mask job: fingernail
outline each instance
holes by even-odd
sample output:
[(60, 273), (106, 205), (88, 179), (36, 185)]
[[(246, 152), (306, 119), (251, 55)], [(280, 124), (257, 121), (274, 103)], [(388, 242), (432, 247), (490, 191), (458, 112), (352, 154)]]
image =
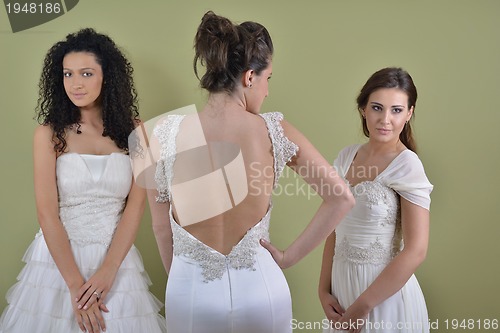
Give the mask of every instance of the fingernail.
[(80, 305), (78, 305), (78, 309), (81, 309), (82, 306)]
[(88, 307), (86, 306), (85, 305), (84, 310), (87, 310)]

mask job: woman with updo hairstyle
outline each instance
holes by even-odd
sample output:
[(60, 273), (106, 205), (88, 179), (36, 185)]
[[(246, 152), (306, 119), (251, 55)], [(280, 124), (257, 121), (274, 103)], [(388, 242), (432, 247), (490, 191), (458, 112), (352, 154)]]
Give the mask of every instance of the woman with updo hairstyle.
[[(268, 83), (272, 73), (273, 44), (267, 29), (259, 23), (249, 22), (234, 24), (228, 19), (207, 11), (202, 19), (195, 37), (194, 71), (199, 78), (198, 65), (205, 66), (205, 71), (200, 80), (201, 87), (209, 92), (208, 100), (202, 111), (196, 114), (166, 116), (155, 128), (152, 144), (156, 141), (161, 149), (156, 171), (157, 189), (148, 192), (154, 230), (164, 266), (168, 274), (166, 293), (166, 318), (168, 331), (176, 333), (292, 333), (292, 308), (289, 288), (282, 270), (295, 264), (323, 241), (352, 206), (353, 198), (346, 185), (329, 164), (302, 134), (284, 119), (283, 114), (276, 112), (259, 114), (261, 106), (268, 93)], [(309, 184), (317, 190), (323, 201), (317, 212), (301, 234), (283, 252), (270, 244), (269, 229), (272, 207), (271, 196), (286, 165), (296, 172)], [(198, 128), (205, 145), (191, 144)], [(276, 221), (285, 229), (288, 223), (301, 223), (301, 221)]]
[(426, 256), (428, 246), (430, 197), (433, 187), (427, 178), (421, 161), (416, 153), (416, 146), (411, 129), (411, 122), (415, 115), (417, 91), (411, 76), (403, 68), (389, 67), (380, 70), (371, 75), (359, 93), (357, 101), (363, 132), (368, 139), (365, 143), (351, 145), (343, 149), (334, 162), (334, 166), (354, 194), (356, 204), (325, 242), (322, 267), (319, 286), (319, 297), (330, 326), (323, 331), (327, 333), (344, 332), (346, 328), (351, 332), (429, 332), (429, 320), (424, 297), (414, 273)]
[(65, 39), (54, 44), (46, 54), (39, 83), (39, 97), (36, 112), (40, 125), (35, 129), (33, 147), (35, 199), (40, 230), (23, 257), (26, 265), (18, 277), (18, 281), (7, 293), (8, 304), (0, 320), (0, 333), (64, 333), (91, 332), (136, 333), (140, 332), (163, 333), (167, 331), (164, 319), (159, 313), (162, 303), (148, 291), (150, 283), (138, 249), (133, 245), (145, 206), (146, 191), (137, 185), (133, 176), (129, 154), (138, 150), (138, 146), (128, 147), (128, 139), (134, 128), (140, 124), (132, 66), (111, 38), (92, 29), (87, 28), (67, 35)]

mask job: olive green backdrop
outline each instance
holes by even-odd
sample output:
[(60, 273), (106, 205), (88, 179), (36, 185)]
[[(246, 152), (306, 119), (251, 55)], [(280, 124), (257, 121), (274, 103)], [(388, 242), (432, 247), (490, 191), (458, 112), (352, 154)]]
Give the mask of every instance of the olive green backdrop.
[[(343, 146), (363, 140), (354, 101), (361, 86), (374, 71), (387, 66), (402, 66), (412, 74), (419, 92), (415, 125), (420, 154), (429, 178), (435, 187), (432, 197), (430, 245), (427, 259), (416, 273), (426, 297), (431, 320), (438, 323), (438, 332), (451, 331), (451, 320), (475, 319), (474, 329), (452, 331), (476, 331), (484, 319), (500, 319), (500, 269), (499, 258), (500, 212), (498, 199), (500, 161), (498, 145), (500, 78), (500, 0), (448, 0), (434, 1), (368, 0), (346, 1), (325, 0), (307, 1), (222, 0), (156, 1), (82, 0), (70, 12), (52, 21), (22, 32), (11, 33), (5, 9), (0, 9), (0, 70), (1, 154), (0, 310), (6, 306), (5, 295), (23, 266), (22, 256), (38, 229), (35, 210), (32, 177), (32, 134), (36, 123), (33, 119), (42, 60), (49, 47), (68, 33), (89, 26), (108, 34), (123, 48), (134, 66), (142, 119), (146, 120), (173, 109), (193, 103), (200, 109), (207, 97), (198, 87), (192, 68), (194, 34), (204, 12), (210, 9), (235, 21), (253, 20), (265, 24), (275, 42), (274, 71), (269, 95), (261, 111), (280, 111), (308, 137), (331, 162)], [(308, 222), (319, 203), (318, 197), (310, 197), (294, 176), (290, 175), (281, 182), (292, 184), (285, 193), (276, 196), (271, 235), (275, 244), (285, 248)], [(316, 291), (321, 259), (319, 248), (298, 264), (285, 272), (292, 292), (294, 318), (303, 325), (321, 321), (323, 316)], [(166, 280), (152, 232), (149, 212), (146, 212), (136, 243), (142, 254), (153, 283), (151, 291), (163, 300)], [(319, 329), (297, 329), (296, 332), (319, 332)]]

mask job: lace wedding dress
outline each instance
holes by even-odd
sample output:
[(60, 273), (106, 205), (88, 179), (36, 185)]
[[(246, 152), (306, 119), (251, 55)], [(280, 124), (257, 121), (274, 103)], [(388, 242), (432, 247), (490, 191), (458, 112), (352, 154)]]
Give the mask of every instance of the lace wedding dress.
[[(269, 226), (272, 206), (270, 202), (268, 211), (256, 225), (250, 229), (228, 255), (224, 255), (201, 242), (189, 233), (175, 221), (170, 208), (170, 223), (173, 235), (173, 251), (174, 255), (166, 287), (166, 320), (169, 333), (291, 333), (292, 308), (289, 288), (283, 273), (268, 251), (259, 244), (260, 239), (269, 239)], [(160, 202), (170, 201), (172, 174), (176, 152), (176, 139), (183, 116), (171, 116), (156, 128), (155, 133), (161, 145), (161, 156), (157, 168), (157, 180), (160, 196), (156, 199)], [(273, 147), (275, 185), (286, 163), (296, 154), (298, 147), (285, 137), (280, 123), (284, 116), (280, 113), (267, 113), (260, 115), (264, 118)]]
[[(129, 156), (119, 153), (108, 155), (87, 155), (67, 152), (57, 159), (56, 169), (60, 217), (68, 236), (76, 263), (85, 279), (90, 278), (100, 266), (105, 256), (120, 218), (131, 186), (132, 172)], [(18, 277), (18, 282), (8, 291), (7, 298), (9, 304), (0, 318), (0, 333), (73, 333), (81, 332), (73, 313), (69, 291), (49, 252), (41, 229), (25, 254), (23, 260), (27, 263)], [(144, 269), (141, 257), (136, 247), (132, 246), (117, 272), (114, 283), (104, 302), (111, 312), (103, 314), (108, 333), (155, 333), (166, 332), (164, 320), (158, 313), (162, 304), (147, 290), (151, 282)]]
[[(346, 179), (356, 200), (355, 206), (340, 223), (336, 230), (336, 241), (332, 272), (332, 292), (343, 308), (347, 309), (376, 278), (403, 246), (401, 229), (399, 196), (426, 209), (430, 209), (430, 193), (433, 189), (426, 176), (421, 162), (416, 154), (409, 150), (404, 150), (372, 181), (364, 181), (352, 187)], [(428, 315), (423, 294), (415, 276), (413, 274), (402, 289), (377, 306), (370, 312), (362, 332), (429, 332), (428, 323)], [(361, 145), (353, 145), (342, 150), (333, 164), (341, 177), (346, 175), (358, 150)], [(327, 329), (323, 332), (338, 332), (333, 329)]]

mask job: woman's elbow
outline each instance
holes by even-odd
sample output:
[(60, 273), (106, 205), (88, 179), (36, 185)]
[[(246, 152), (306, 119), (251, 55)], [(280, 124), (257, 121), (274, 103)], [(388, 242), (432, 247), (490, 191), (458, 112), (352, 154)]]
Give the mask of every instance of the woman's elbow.
[(42, 229), (49, 228), (55, 225), (53, 224), (55, 223), (60, 223), (59, 216), (58, 218), (58, 213), (52, 210), (48, 209), (38, 209), (37, 212), (37, 219), (39, 224)]
[(329, 184), (329, 186), (321, 186), (318, 192), (324, 201), (327, 202), (344, 207), (349, 210), (354, 207), (355, 203), (355, 199), (351, 191), (347, 185), (343, 182), (341, 183)]
[(411, 249), (406, 249), (407, 252), (413, 262), (415, 266), (415, 269), (419, 267), (425, 260), (427, 255), (427, 248), (425, 247), (420, 247), (409, 250)]
[(349, 207), (348, 208), (349, 210), (353, 208), (355, 206), (356, 202), (354, 197), (350, 190), (346, 190), (348, 191), (344, 191), (343, 196), (344, 194), (344, 201), (346, 202), (345, 205)]
[(421, 265), (425, 260), (427, 255), (427, 248), (422, 248), (417, 251), (416, 256), (417, 267)]
[(336, 190), (338, 191), (333, 192), (333, 194), (330, 199), (335, 202), (342, 207), (347, 210), (351, 210), (354, 206), (356, 202), (354, 197), (352, 193), (348, 187), (347, 186), (343, 186)]

